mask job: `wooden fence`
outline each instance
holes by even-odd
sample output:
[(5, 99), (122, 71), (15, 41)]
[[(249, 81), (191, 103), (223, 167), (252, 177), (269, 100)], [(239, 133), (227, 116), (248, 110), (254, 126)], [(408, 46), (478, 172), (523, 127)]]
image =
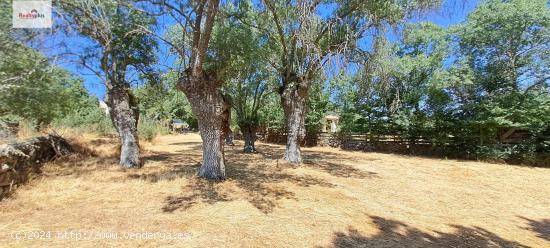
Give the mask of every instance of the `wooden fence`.
[[(373, 135), (357, 133), (348, 134), (326, 133), (319, 133), (315, 135), (306, 135), (305, 139), (302, 143), (302, 145), (309, 146), (325, 146), (338, 147), (350, 150), (358, 150), (373, 151), (385, 147), (390, 150), (398, 150), (407, 149), (414, 147), (432, 146), (431, 142), (420, 138), (412, 140), (396, 135)], [(280, 132), (272, 132), (259, 134), (258, 135), (259, 140), (269, 143), (285, 144), (287, 138), (286, 133)]]
[[(498, 131), (495, 138), (481, 142), (481, 135), (474, 134), (468, 137), (448, 137), (447, 142), (439, 141), (434, 142), (421, 137), (409, 138), (398, 135), (377, 135), (361, 133), (350, 133), (346, 134), (336, 133), (320, 133), (307, 135), (301, 145), (304, 146), (329, 146), (349, 150), (371, 152), (394, 153), (398, 154), (428, 156), (433, 157), (444, 157), (460, 159), (477, 159), (477, 155), (468, 153), (469, 148), (474, 144), (494, 145), (504, 147), (524, 143), (532, 137), (529, 131), (518, 129), (503, 129)], [(269, 143), (285, 144), (287, 137), (286, 132), (269, 130), (257, 134), (258, 140)], [(535, 161), (528, 162), (529, 164), (539, 166), (550, 167), (550, 154), (543, 153), (537, 155)], [(505, 162), (514, 163), (523, 163), (524, 161), (509, 159)]]
[[(325, 146), (338, 147), (347, 150), (365, 151), (374, 152), (384, 152), (406, 154), (426, 155), (430, 156), (434, 155), (438, 156), (452, 154), (461, 154), (457, 157), (467, 158), (469, 154), (464, 154), (464, 145), (469, 145), (473, 142), (475, 143), (480, 142), (480, 135), (473, 134), (471, 137), (449, 137), (447, 142), (436, 142), (420, 137), (416, 137), (412, 138), (399, 135), (379, 135), (360, 133), (319, 133), (315, 134), (307, 134), (302, 144), (306, 146)], [(530, 133), (526, 130), (510, 128), (511, 129), (502, 129), (497, 132), (497, 137), (491, 141), (503, 146), (517, 144), (524, 142), (530, 138)], [(258, 134), (258, 138), (265, 142), (283, 144), (286, 142), (286, 132), (271, 131)], [(465, 143), (464, 140), (471, 140)]]
[[(269, 130), (269, 131), (257, 133), (257, 139), (267, 143), (284, 144), (286, 143), (287, 139), (287, 134), (288, 133), (279, 131), (273, 130)], [(324, 137), (321, 132), (318, 134), (313, 135), (311, 134), (307, 134), (305, 138), (302, 142), (301, 145), (306, 146), (315, 146), (320, 145), (318, 140)]]

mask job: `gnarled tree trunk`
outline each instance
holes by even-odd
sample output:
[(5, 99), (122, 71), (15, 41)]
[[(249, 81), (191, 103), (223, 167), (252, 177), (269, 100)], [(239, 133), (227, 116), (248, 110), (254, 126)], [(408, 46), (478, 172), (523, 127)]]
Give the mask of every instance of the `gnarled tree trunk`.
[(304, 121), (305, 117), (308, 88), (297, 85), (285, 84), (292, 86), (286, 88), (281, 91), (281, 100), (287, 124), (287, 140), (285, 153), (283, 159), (292, 164), (299, 164), (302, 162), (300, 144), (303, 140), (305, 136), (305, 126)]
[(230, 146), (234, 146), (234, 137), (233, 133), (231, 129), (228, 129), (225, 136), (226, 137), (225, 140), (225, 144)]
[(253, 125), (240, 125), (241, 131), (243, 133), (244, 143), (245, 141), (243, 151), (246, 153), (252, 153), (256, 151), (255, 147), (256, 135), (256, 127)]
[(119, 86), (108, 89), (107, 94), (107, 100), (106, 102), (110, 109), (110, 113), (111, 119), (118, 133), (121, 145), (120, 154), (120, 165), (125, 168), (135, 168), (141, 166), (139, 156), (140, 151), (138, 134), (137, 133), (137, 128), (139, 117), (139, 108), (135, 99), (128, 89), (124, 87), (117, 87)]
[(188, 74), (178, 85), (178, 89), (182, 90), (186, 95), (191, 105), (193, 112), (197, 118), (199, 129), (203, 143), (203, 160), (198, 175), (204, 178), (217, 180), (225, 178), (224, 143), (224, 139), (227, 133), (230, 107), (228, 102), (220, 92), (221, 82), (217, 81), (214, 77), (210, 77), (203, 73), (199, 78)]

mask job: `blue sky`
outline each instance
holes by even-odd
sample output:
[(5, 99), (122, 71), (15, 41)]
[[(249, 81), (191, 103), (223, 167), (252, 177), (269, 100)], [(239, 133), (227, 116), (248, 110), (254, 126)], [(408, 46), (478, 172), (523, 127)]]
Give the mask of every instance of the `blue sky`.
[[(468, 14), (479, 4), (479, 0), (445, 0), (442, 7), (438, 10), (431, 11), (422, 15), (416, 16), (408, 21), (414, 22), (429, 21), (445, 27), (462, 22), (466, 19)], [(81, 77), (84, 81), (84, 85), (90, 94), (100, 99), (103, 99), (105, 95), (105, 87), (99, 78), (91, 73), (92, 72), (83, 69), (73, 63), (61, 63), (60, 66)], [(81, 45), (87, 41), (83, 38), (72, 38), (67, 42), (69, 46), (76, 47), (84, 47)], [(162, 54), (166, 54), (167, 47), (161, 43), (160, 48), (162, 52), (161, 57), (162, 63), (170, 63), (173, 59), (166, 60), (162, 58)], [(55, 39), (63, 38), (62, 36)], [(60, 53), (54, 49), (56, 53)]]
[(475, 7), (480, 3), (480, 0), (445, 0), (442, 7), (438, 10), (432, 11), (423, 15), (415, 17), (411, 21), (417, 22), (422, 21), (429, 21), (445, 27), (465, 21), (467, 17), (468, 13), (472, 12)]

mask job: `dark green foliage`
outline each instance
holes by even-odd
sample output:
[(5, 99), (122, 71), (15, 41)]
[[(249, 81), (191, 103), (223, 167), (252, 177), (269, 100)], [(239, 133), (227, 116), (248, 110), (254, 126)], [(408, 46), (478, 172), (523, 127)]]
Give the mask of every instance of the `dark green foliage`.
[(263, 126), (267, 129), (278, 130), (280, 131), (285, 130), (286, 125), (283, 110), (280, 103), (280, 99), (279, 95), (274, 94), (270, 94), (265, 98), (264, 104), (260, 110), (260, 116), (262, 116), (262, 122)]
[[(548, 133), (550, 121), (550, 94), (549, 87), (550, 71), (548, 63), (550, 16), (546, 1), (489, 1), (478, 6), (465, 23), (445, 29), (430, 23), (411, 24), (404, 27), (402, 39), (394, 45), (380, 36), (375, 42), (362, 71), (358, 74), (333, 83), (339, 108), (343, 112), (341, 122), (343, 132), (367, 132), (373, 134), (395, 134), (411, 140), (425, 139), (431, 142), (435, 152), (451, 156), (518, 162), (532, 162), (542, 154), (548, 154)], [(511, 142), (500, 141), (502, 133), (511, 129), (528, 132), (527, 137)]]
[(305, 122), (306, 136), (313, 136), (318, 134), (321, 130), (325, 121), (325, 117), (327, 114), (329, 106), (329, 97), (328, 93), (323, 86), (322, 82), (317, 82), (312, 85), (310, 91), (309, 98), (307, 104), (307, 109), (306, 113)]
[(66, 115), (61, 118), (54, 120), (53, 126), (59, 128), (72, 128), (80, 130), (84, 132), (96, 133), (102, 135), (111, 134), (115, 132), (112, 122), (108, 115), (97, 105), (97, 100), (91, 102), (88, 106), (77, 109), (75, 109), (70, 113)]
[[(0, 79), (6, 81), (0, 90), (0, 109), (1, 119), (9, 119), (16, 121), (23, 119), (34, 122), (36, 128), (50, 124), (55, 120), (61, 119), (76, 112), (81, 111), (83, 107), (90, 106), (93, 102), (88, 95), (82, 84), (81, 80), (72, 76), (66, 71), (56, 67), (50, 66), (45, 58), (37, 52), (29, 48), (20, 47), (18, 55), (3, 57), (6, 61), (5, 63), (0, 63), (0, 71), (6, 73)], [(20, 73), (25, 71), (30, 73)], [(97, 103), (95, 105), (97, 109)]]
[(165, 74), (159, 82), (153, 81), (149, 81), (145, 84), (134, 89), (134, 94), (138, 99), (141, 115), (148, 119), (160, 121), (167, 124), (175, 119), (180, 119), (186, 121), (192, 128), (196, 128), (196, 118), (192, 115), (191, 107), (184, 94), (175, 88), (176, 83), (173, 74)]

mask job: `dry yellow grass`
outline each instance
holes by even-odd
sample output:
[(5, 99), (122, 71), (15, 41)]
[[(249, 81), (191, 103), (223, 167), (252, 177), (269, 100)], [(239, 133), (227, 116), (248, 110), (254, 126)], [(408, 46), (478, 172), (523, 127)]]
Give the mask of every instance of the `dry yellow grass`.
[[(375, 247), (550, 247), (550, 169), (410, 157), (373, 153), (346, 152), (330, 148), (304, 148), (305, 165), (295, 170), (277, 162), (283, 150), (282, 145), (258, 144), (259, 154), (242, 154), (239, 142), (235, 148), (226, 148), (228, 180), (216, 184), (195, 178), (201, 152), (201, 143), (198, 134), (160, 136), (152, 144), (146, 144), (145, 165), (143, 169), (123, 171), (116, 166), (115, 141), (111, 139), (85, 137), (83, 142), (96, 149), (97, 157), (75, 156), (44, 166), (43, 175), (18, 190), (13, 197), (0, 202), (0, 247), (118, 247), (122, 246), (137, 247)], [(152, 239), (103, 239), (87, 240), (63, 239), (56, 236), (44, 240), (14, 240), (13, 233), (31, 230), (89, 232), (116, 232), (120, 234), (140, 232), (181, 232), (188, 236), (180, 240)]]

